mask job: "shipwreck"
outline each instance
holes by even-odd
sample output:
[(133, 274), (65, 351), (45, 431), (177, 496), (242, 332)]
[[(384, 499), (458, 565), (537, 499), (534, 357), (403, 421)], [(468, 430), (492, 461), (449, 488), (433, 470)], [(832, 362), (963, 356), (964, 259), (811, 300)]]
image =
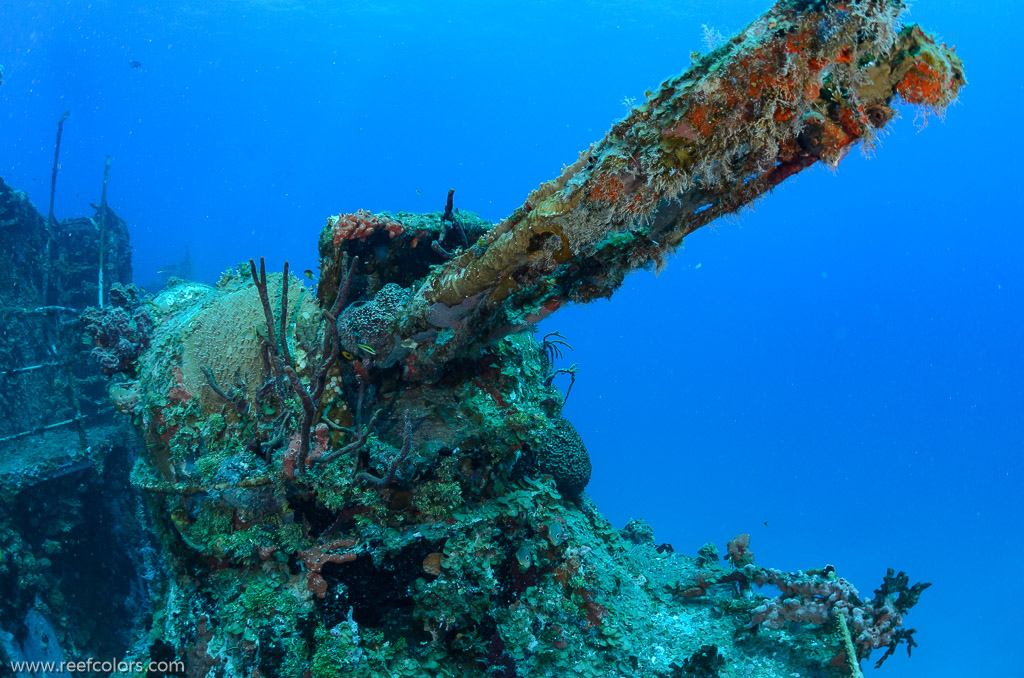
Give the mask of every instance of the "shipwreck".
[[(564, 344), (560, 335), (534, 337), (534, 324), (566, 305), (607, 297), (636, 269), (660, 266), (689, 233), (752, 202), (819, 161), (834, 166), (857, 144), (868, 144), (894, 118), (898, 101), (942, 112), (966, 82), (959, 57), (919, 27), (899, 25), (902, 3), (894, 0), (781, 0), (755, 22), (663, 84), (498, 225), (458, 208), (450, 191), (443, 210), (426, 214), (353, 212), (329, 217), (320, 235), (321, 274), (314, 292), (288, 270), (269, 272), (258, 258), (226, 271), (215, 287), (181, 280), (150, 300), (122, 283), (109, 288), (109, 304), (85, 312), (86, 329), (116, 409), (132, 421), (142, 437), (130, 482), (145, 498), (156, 537), (147, 572), (148, 614), (135, 626), (129, 657), (184, 662), (184, 675), (238, 677), (425, 676), (860, 676), (860, 664), (917, 645), (903, 619), (927, 586), (891, 569), (868, 597), (828, 566), (790, 574), (755, 563), (747, 535), (734, 537), (723, 555), (710, 543), (695, 554), (675, 553), (639, 521), (615, 530), (584, 493), (592, 469), (585, 442), (561, 412), (565, 395), (553, 386)], [(0, 567), (0, 580), (28, 560), (8, 553)], [(90, 640), (65, 628), (68, 650)]]

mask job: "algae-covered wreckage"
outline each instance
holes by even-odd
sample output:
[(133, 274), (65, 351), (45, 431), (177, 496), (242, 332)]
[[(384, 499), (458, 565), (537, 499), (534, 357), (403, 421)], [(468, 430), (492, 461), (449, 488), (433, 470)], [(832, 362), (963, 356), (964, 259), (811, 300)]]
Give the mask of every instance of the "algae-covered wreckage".
[(867, 142), (893, 118), (896, 99), (942, 111), (965, 82), (959, 58), (916, 26), (898, 27), (902, 3), (885, 0), (783, 0), (743, 31), (666, 83), (497, 226), (454, 207), (451, 193), (443, 213), (356, 213), (330, 217), (320, 236), (321, 275), (315, 295), (287, 271), (270, 274), (255, 260), (226, 272), (215, 288), (182, 281), (148, 302), (124, 291), (88, 316), (116, 406), (136, 423), (146, 438), (130, 479), (147, 497), (163, 558), (152, 584), (152, 617), (128, 654), (136, 660), (181, 660), (188, 676), (325, 678), (335, 676), (860, 676), (859, 662), (916, 645), (902, 619), (926, 586), (890, 570), (870, 598), (828, 568), (789, 573), (754, 564), (747, 536), (733, 538), (724, 557), (710, 543), (691, 557), (656, 544), (648, 526), (636, 520), (618, 532), (584, 494), (591, 468), (584, 441), (561, 412), (564, 396), (551, 385), (560, 352), (560, 337), (533, 338), (532, 324), (566, 304), (609, 296), (631, 270), (658, 264), (695, 229), (736, 210), (818, 160), (834, 165), (859, 141)]

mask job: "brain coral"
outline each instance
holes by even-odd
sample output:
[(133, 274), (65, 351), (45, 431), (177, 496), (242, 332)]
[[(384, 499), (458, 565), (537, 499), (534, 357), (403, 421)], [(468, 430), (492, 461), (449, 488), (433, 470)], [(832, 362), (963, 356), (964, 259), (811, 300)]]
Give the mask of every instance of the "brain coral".
[(369, 346), (381, 362), (392, 352), (396, 342), (393, 325), (400, 310), (409, 301), (410, 295), (408, 291), (393, 283), (389, 283), (379, 290), (372, 300), (364, 304), (351, 306), (340, 316), (338, 324), (339, 337), (343, 348), (355, 354), (360, 355), (359, 345)]
[[(225, 400), (211, 388), (206, 370), (210, 372), (220, 388), (232, 391), (244, 384), (244, 392), (237, 394), (250, 403), (268, 378), (260, 348), (260, 333), (265, 334), (266, 320), (257, 289), (249, 279), (235, 281), (217, 290), (195, 283), (186, 283), (169, 289), (156, 298), (155, 303), (164, 312), (155, 341), (165, 347), (149, 356), (152, 361), (170, 361), (161, 369), (170, 372), (173, 356), (180, 355), (181, 382), (184, 390), (196, 397), (204, 414), (220, 412)], [(295, 334), (296, 330), (315, 336), (321, 313), (314, 296), (306, 291), (299, 279), (291, 275), (288, 296), (288, 314), (295, 324), (291, 326), (288, 340), (299, 372), (304, 373), (304, 351)], [(272, 308), (279, 317), (283, 275), (271, 273), (268, 277), (268, 292)]]
[(568, 499), (579, 498), (590, 479), (592, 467), (587, 450), (581, 437), (572, 424), (564, 417), (556, 417), (552, 423), (552, 427), (542, 433), (536, 440), (536, 468), (539, 473), (552, 475), (560, 492)]

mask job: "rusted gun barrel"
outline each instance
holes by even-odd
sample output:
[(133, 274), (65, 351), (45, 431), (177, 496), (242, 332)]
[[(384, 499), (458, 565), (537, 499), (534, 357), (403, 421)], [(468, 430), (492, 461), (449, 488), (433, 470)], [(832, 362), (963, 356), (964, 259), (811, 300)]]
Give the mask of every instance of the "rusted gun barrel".
[(475, 346), (542, 318), (568, 301), (583, 302), (610, 295), (630, 271), (658, 263), (692, 231), (751, 202), (787, 178), (819, 161), (835, 166), (858, 141), (868, 142), (895, 116), (895, 98), (941, 112), (966, 83), (960, 58), (917, 26), (897, 28), (903, 3), (890, 0), (782, 0), (740, 33), (698, 60), (686, 73), (666, 81), (555, 179), (538, 187), (520, 208), (470, 247), (432, 272), (420, 287), (400, 323), (399, 332), (409, 352), (402, 357), (412, 374), (429, 379), (439, 366)]

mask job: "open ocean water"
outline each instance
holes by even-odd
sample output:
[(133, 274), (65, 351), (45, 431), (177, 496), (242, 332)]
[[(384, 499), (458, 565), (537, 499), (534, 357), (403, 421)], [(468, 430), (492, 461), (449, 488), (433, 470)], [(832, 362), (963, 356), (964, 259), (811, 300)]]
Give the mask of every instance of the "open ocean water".
[[(889, 566), (933, 584), (906, 619), (920, 644), (909, 661), (901, 648), (877, 674), (892, 677), (1024, 676), (1019, 656), (1024, 456), (1024, 244), (1020, 123), (1024, 92), (1018, 54), (1024, 7), (1019, 2), (918, 1), (907, 17), (957, 47), (970, 83), (943, 119), (905, 108), (870, 154), (852, 152), (835, 171), (815, 166), (741, 214), (695, 233), (660, 274), (635, 272), (612, 300), (562, 310), (541, 324), (540, 332), (560, 331), (576, 349), (567, 358), (581, 367), (565, 411), (587, 442), (595, 467), (588, 493), (618, 528), (635, 516), (648, 520), (660, 541), (688, 553), (748, 531), (758, 564), (792, 570), (833, 565), (868, 596)], [(105, 155), (113, 156), (108, 201), (130, 225), (137, 283), (147, 285), (188, 250), (200, 280), (213, 283), (224, 268), (263, 254), (270, 268), (316, 269), (316, 238), (329, 213), (440, 210), (451, 187), (457, 206), (498, 222), (627, 112), (627, 103), (687, 67), (707, 25), (728, 37), (770, 6), (763, 1), (707, 2), (181, 2), (1, 0), (0, 7), (0, 175), (46, 211), (56, 120), (67, 109), (56, 198), (57, 217), (85, 214), (99, 199)]]

